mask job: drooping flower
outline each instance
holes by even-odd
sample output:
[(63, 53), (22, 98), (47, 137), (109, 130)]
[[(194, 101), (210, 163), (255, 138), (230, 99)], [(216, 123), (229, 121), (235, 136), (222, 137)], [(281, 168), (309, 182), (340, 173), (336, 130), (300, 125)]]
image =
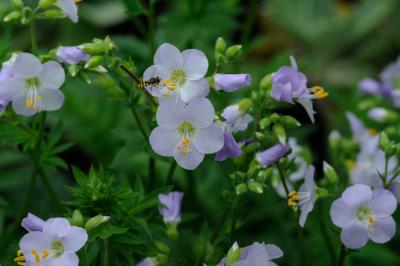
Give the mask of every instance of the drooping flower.
[(251, 78), (250, 74), (215, 74), (214, 79), (217, 89), (222, 90), (229, 92), (237, 91), (239, 89), (247, 86), (251, 84)]
[(380, 107), (376, 107), (371, 109), (368, 111), (368, 116), (373, 120), (379, 122), (384, 122), (388, 116), (389, 114), (388, 110), (384, 108)]
[[(277, 246), (273, 244), (269, 244), (254, 242), (253, 244), (240, 249), (240, 256), (239, 260), (232, 264), (229, 265), (234, 266), (272, 266), (276, 265), (272, 260), (279, 258), (283, 256), (283, 251)], [(226, 266), (226, 258), (223, 258), (221, 262), (216, 266)]]
[(317, 198), (316, 193), (317, 187), (314, 181), (314, 175), (315, 169), (311, 164), (307, 170), (305, 177), (305, 181), (300, 187), (298, 192), (294, 191), (290, 192), (288, 196), (288, 205), (291, 207), (295, 207), (299, 206), (301, 212), (299, 220), (299, 225), (303, 228), (309, 213), (313, 210), (315, 202)]
[(330, 210), (330, 215), (334, 224), (342, 229), (341, 234), (341, 240), (344, 245), (351, 249), (357, 249), (362, 247), (367, 243), (369, 238), (376, 243), (384, 243), (388, 241), (394, 236), (396, 229), (396, 225), (394, 220), (391, 216), (396, 209), (397, 203), (395, 198), (392, 193), (387, 190), (379, 188), (372, 190), (369, 186), (362, 184), (356, 184), (346, 189), (340, 198), (334, 201)]
[(57, 7), (61, 9), (65, 16), (69, 18), (72, 22), (77, 23), (79, 18), (78, 15), (78, 8), (76, 4), (78, 2), (80, 2), (80, 0), (57, 0), (56, 5)]
[(44, 228), (45, 221), (38, 217), (30, 213), (28, 213), (28, 216), (23, 219), (21, 223), (21, 226), (27, 230), (28, 232), (39, 231), (43, 231), (43, 226)]
[(154, 259), (152, 258), (147, 258), (137, 264), (136, 266), (155, 266), (156, 264)]
[(364, 79), (360, 81), (358, 85), (361, 92), (366, 94), (383, 96), (385, 97), (390, 96), (391, 91), (390, 87), (386, 86), (380, 82), (371, 78), (364, 78)]
[(289, 103), (293, 103), (295, 101), (302, 105), (305, 109), (311, 120), (314, 124), (314, 112), (312, 100), (315, 99), (321, 99), (327, 97), (328, 93), (321, 87), (312, 87), (311, 89), (307, 88), (307, 78), (303, 73), (299, 71), (295, 59), (291, 56), (290, 56), (291, 66), (286, 66), (279, 68), (277, 72), (273, 74), (272, 79), (272, 97), (278, 101), (283, 101)]
[[(290, 145), (291, 152), (288, 156), (289, 161), (291, 161), (295, 169), (288, 174), (286, 182), (288, 187), (289, 191), (291, 191), (295, 182), (303, 179), (308, 168), (308, 164), (304, 157), (304, 150), (297, 142), (296, 138), (289, 138), (288, 141), (289, 147)], [(283, 198), (287, 198), (284, 186), (280, 178), (276, 178), (272, 180), (272, 185), (279, 196)], [(276, 172), (277, 176), (279, 174)]]
[(256, 159), (260, 164), (262, 167), (266, 167), (278, 161), (289, 152), (290, 148), (289, 145), (285, 144), (278, 143), (264, 151), (260, 152), (256, 154)]
[(90, 56), (83, 51), (79, 46), (63, 46), (58, 48), (56, 53), (58, 58), (63, 62), (65, 62), (69, 64), (77, 64), (81, 62), (85, 62), (89, 60)]
[(223, 147), (216, 153), (215, 161), (223, 161), (227, 159), (228, 158), (240, 157), (242, 153), (241, 147), (240, 146), (236, 141), (232, 133), (229, 129), (225, 129), (224, 138), (224, 143)]
[(144, 73), (144, 80), (149, 80), (156, 77), (160, 77), (160, 83), (157, 85), (152, 85), (146, 86), (146, 89), (154, 96), (159, 98), (159, 100), (167, 100), (182, 101), (187, 103), (194, 99), (208, 96), (209, 88), (208, 82), (204, 77), (208, 68), (208, 61), (204, 53), (196, 49), (188, 49), (181, 52), (174, 46), (168, 43), (163, 43), (157, 50), (154, 56), (154, 65), (150, 66)]
[(0, 71), (0, 112), (3, 112), (7, 106), (11, 99), (11, 95), (10, 94), (6, 89), (5, 84), (3, 87), (2, 82), (3, 81), (13, 76), (13, 70), (15, 62), (17, 55), (15, 52), (10, 59), (2, 64), (2, 67)]
[(71, 226), (67, 219), (61, 218), (51, 218), (45, 222), (42, 232), (38, 231), (30, 232), (23, 237), (19, 243), (21, 251), (18, 258), (26, 262), (26, 265), (58, 265), (79, 266), (79, 259), (76, 252), (82, 248), (87, 241), (88, 236), (85, 230), (79, 227)]
[(7, 98), (11, 99), (13, 108), (16, 113), (25, 116), (30, 116), (41, 111), (53, 111), (59, 109), (62, 105), (64, 101), (64, 94), (59, 90), (65, 80), (65, 73), (63, 68), (58, 62), (52, 61), (47, 62), (42, 65), (38, 58), (31, 54), (25, 53), (20, 53), (15, 60), (13, 71), (13, 76), (3, 80), (0, 84), (0, 90)]
[(159, 211), (163, 218), (164, 223), (176, 225), (177, 224), (181, 221), (181, 205), (184, 194), (185, 193), (179, 192), (171, 192), (167, 194), (160, 194), (158, 197), (161, 204), (160, 208), (159, 206)]
[(177, 163), (182, 167), (189, 170), (195, 169), (203, 160), (205, 154), (209, 154), (217, 152), (222, 148), (224, 141), (223, 131), (220, 126), (213, 122), (215, 114), (214, 108), (209, 100), (205, 98), (192, 100), (188, 105), (182, 105), (169, 102), (161, 103), (157, 111), (157, 120), (158, 126), (151, 132), (150, 139), (150, 143), (154, 151), (162, 156), (173, 156)]

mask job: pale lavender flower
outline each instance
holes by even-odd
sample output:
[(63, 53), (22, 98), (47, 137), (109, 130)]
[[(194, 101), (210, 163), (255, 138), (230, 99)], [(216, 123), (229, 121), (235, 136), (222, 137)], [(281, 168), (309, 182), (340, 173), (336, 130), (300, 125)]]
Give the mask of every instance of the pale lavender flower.
[(75, 1), (73, 0), (57, 0), (56, 5), (57, 7), (61, 9), (65, 16), (69, 18), (72, 22), (77, 23), (79, 18), (78, 17), (78, 9)]
[(11, 99), (14, 111), (18, 114), (26, 116), (30, 116), (41, 111), (51, 111), (58, 110), (62, 105), (64, 101), (64, 96), (60, 89), (65, 80), (65, 73), (63, 68), (58, 62), (50, 61), (42, 65), (38, 58), (31, 54), (25, 53), (20, 53), (16, 58), (13, 69), (13, 76), (4, 80), (0, 84), (0, 90), (7, 98)]
[(313, 210), (316, 199), (316, 191), (317, 187), (314, 181), (314, 176), (315, 170), (314, 166), (311, 165), (307, 170), (305, 176), (305, 182), (302, 184), (297, 193), (300, 197), (296, 200), (298, 201), (297, 203), (300, 208), (301, 213), (299, 219), (299, 223), (301, 227), (304, 227), (307, 218), (310, 212)]
[(147, 258), (145, 259), (139, 263), (135, 265), (138, 266), (155, 266), (156, 264), (153, 258)]
[(376, 107), (371, 109), (368, 111), (368, 116), (373, 120), (379, 122), (384, 122), (386, 119), (389, 113), (385, 108), (380, 107)]
[(56, 53), (58, 58), (63, 62), (65, 62), (69, 64), (77, 64), (81, 62), (85, 62), (89, 60), (90, 56), (83, 51), (80, 47), (81, 46), (63, 46), (58, 48)]
[(285, 144), (278, 143), (264, 151), (256, 154), (256, 159), (258, 162), (262, 167), (266, 167), (278, 161), (289, 152), (290, 149), (289, 145)]
[[(277, 246), (273, 244), (269, 244), (254, 242), (253, 244), (240, 249), (240, 256), (239, 260), (230, 266), (277, 266), (272, 260), (279, 258), (283, 256), (283, 251)], [(226, 266), (226, 258), (223, 258), (221, 262), (216, 266)]]
[(249, 114), (240, 110), (238, 105), (234, 104), (236, 105), (231, 105), (227, 107), (223, 110), (222, 116), (225, 120), (226, 124), (230, 127), (231, 130), (235, 132), (238, 131), (243, 131), (247, 129), (248, 125), (253, 119), (253, 117)]
[(144, 80), (148, 80), (152, 78), (159, 77), (161, 81), (159, 85), (150, 85), (145, 87), (153, 96), (157, 97), (162, 101), (166, 100), (181, 101), (187, 103), (194, 99), (205, 97), (209, 94), (209, 86), (208, 82), (204, 77), (208, 68), (208, 61), (205, 55), (202, 51), (195, 49), (188, 49), (181, 52), (174, 46), (168, 43), (163, 43), (157, 50), (154, 56), (154, 65), (150, 66), (144, 73)]
[(79, 266), (79, 259), (76, 253), (79, 250), (84, 246), (88, 239), (87, 233), (83, 228), (71, 226), (68, 220), (63, 218), (53, 218), (46, 221), (43, 227), (43, 232), (38, 231), (30, 232), (22, 238), (19, 244), (21, 250), (26, 261), (26, 265), (58, 265)]
[(397, 205), (396, 199), (390, 191), (380, 188), (372, 190), (369, 186), (362, 184), (356, 184), (346, 189), (340, 198), (334, 201), (330, 210), (330, 215), (334, 224), (342, 229), (341, 234), (341, 241), (347, 248), (354, 249), (360, 248), (367, 244), (369, 239), (376, 243), (384, 243), (388, 241), (394, 236), (396, 229), (396, 225), (394, 220), (391, 216), (396, 209)]
[(184, 194), (185, 193), (179, 192), (171, 192), (167, 194), (160, 194), (158, 197), (161, 204), (160, 208), (159, 206), (159, 211), (163, 218), (164, 223), (168, 224), (169, 223), (174, 225), (178, 224), (181, 220), (181, 204)]
[(380, 75), (380, 79), (381, 79), (383, 84), (385, 84), (392, 89), (400, 89), (400, 56), (395, 62), (391, 63), (387, 66), (383, 70)]
[(361, 92), (364, 93), (374, 95), (381, 95), (382, 92), (381, 89), (382, 84), (376, 80), (375, 80), (371, 78), (365, 78), (361, 80), (358, 85)]
[(224, 144), (222, 148), (216, 154), (215, 160), (218, 161), (223, 161), (227, 159), (228, 158), (236, 157), (240, 157), (242, 153), (241, 147), (240, 146), (236, 141), (233, 136), (232, 132), (228, 129), (226, 129), (224, 135)]
[(290, 67), (286, 66), (279, 68), (277, 72), (273, 74), (272, 79), (272, 97), (278, 101), (283, 101), (288, 103), (292, 103), (297, 102), (303, 106), (311, 120), (314, 124), (314, 116), (315, 112), (313, 108), (312, 100), (325, 98), (329, 94), (321, 87), (307, 88), (307, 78), (303, 73), (299, 71), (295, 59), (291, 55), (290, 59), (291, 63)]
[(15, 61), (17, 55), (15, 52), (10, 59), (2, 64), (2, 67), (0, 71), (0, 112), (3, 112), (7, 106), (11, 99), (9, 94), (6, 89), (2, 84), (2, 80), (3, 81), (13, 76), (13, 69)]
[(28, 213), (28, 216), (23, 219), (21, 223), (21, 226), (27, 230), (28, 232), (39, 231), (43, 231), (43, 227), (45, 223), (42, 219), (30, 213)]
[(151, 132), (150, 139), (150, 143), (154, 151), (162, 156), (173, 156), (176, 161), (181, 167), (189, 170), (193, 170), (203, 161), (205, 154), (215, 153), (223, 147), (224, 141), (224, 133), (222, 128), (217, 124), (213, 122), (215, 114), (214, 108), (209, 100), (205, 98), (192, 100), (188, 105), (182, 105), (169, 102), (161, 103), (157, 111), (157, 120), (158, 126)]
[(242, 88), (251, 84), (251, 78), (250, 74), (215, 74), (214, 79), (217, 89), (222, 90), (229, 92), (237, 91), (238, 89)]

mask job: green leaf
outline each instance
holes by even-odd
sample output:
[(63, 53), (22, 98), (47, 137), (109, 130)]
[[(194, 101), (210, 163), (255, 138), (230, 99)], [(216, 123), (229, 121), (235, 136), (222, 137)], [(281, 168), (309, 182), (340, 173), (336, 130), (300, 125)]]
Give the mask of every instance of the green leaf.
[(141, 3), (137, 0), (122, 0), (124, 3), (127, 9), (129, 14), (134, 17), (135, 16), (141, 15), (144, 11), (144, 9)]

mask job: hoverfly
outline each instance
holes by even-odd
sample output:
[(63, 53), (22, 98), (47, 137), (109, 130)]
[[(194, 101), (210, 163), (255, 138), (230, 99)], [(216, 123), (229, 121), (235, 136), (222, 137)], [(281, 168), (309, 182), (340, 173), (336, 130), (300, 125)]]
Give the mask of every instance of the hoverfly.
[(158, 86), (161, 82), (161, 78), (156, 76), (157, 77), (153, 77), (148, 80), (145, 80), (137, 84), (137, 87), (141, 89), (143, 89), (148, 86), (152, 86), (151, 87), (152, 90), (153, 86)]

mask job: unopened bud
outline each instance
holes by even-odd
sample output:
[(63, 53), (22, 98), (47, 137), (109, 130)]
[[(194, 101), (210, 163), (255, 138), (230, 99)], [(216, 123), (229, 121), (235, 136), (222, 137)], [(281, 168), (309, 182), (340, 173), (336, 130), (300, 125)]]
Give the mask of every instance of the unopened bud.
[(39, 7), (43, 9), (50, 7), (56, 4), (57, 0), (40, 0), (39, 3)]
[(275, 134), (278, 138), (279, 142), (283, 144), (286, 143), (286, 133), (284, 127), (283, 128), (282, 124), (274, 124), (273, 129), (273, 130)]
[(21, 17), (21, 13), (18, 11), (13, 11), (11, 12), (4, 17), (3, 21), (6, 22), (12, 22), (20, 19)]
[(226, 52), (226, 56), (228, 60), (233, 60), (239, 57), (241, 53), (242, 49), (242, 45), (233, 45), (228, 48)]
[(268, 90), (272, 88), (272, 74), (267, 74), (269, 75), (264, 76), (261, 81), (260, 83), (260, 87), (265, 90)]
[(109, 216), (98, 215), (88, 220), (85, 225), (85, 229), (88, 231), (90, 231), (107, 222), (111, 219), (110, 218)]
[(221, 37), (220, 37), (216, 40), (215, 47), (215, 51), (222, 54), (223, 53), (225, 52), (226, 48), (226, 44), (225, 40)]
[(60, 10), (53, 9), (51, 10), (45, 10), (47, 11), (43, 12), (43, 16), (50, 19), (59, 19), (64, 17), (65, 16), (63, 12)]
[(261, 194), (263, 193), (263, 188), (261, 184), (255, 181), (250, 181), (248, 185), (249, 190), (256, 193)]
[(90, 58), (85, 65), (84, 68), (94, 68), (100, 65), (103, 61), (104, 60), (102, 56), (94, 56)]
[(236, 186), (236, 194), (239, 195), (248, 191), (248, 187), (244, 184), (243, 183)]
[(282, 124), (286, 127), (297, 127), (301, 126), (301, 123), (294, 118), (290, 116), (283, 116), (281, 119)]
[(334, 170), (332, 166), (325, 161), (323, 163), (323, 171), (326, 177), (330, 184), (337, 184), (339, 179), (337, 175), (335, 170)]
[(226, 265), (228, 266), (233, 264), (237, 262), (240, 258), (240, 249), (236, 241), (231, 248), (229, 250), (226, 257)]
[(71, 224), (75, 226), (82, 227), (84, 223), (84, 219), (80, 211), (79, 210), (75, 210), (73, 213), (71, 220)]
[(12, 0), (11, 3), (13, 7), (14, 8), (18, 10), (23, 8), (24, 4), (22, 0)]

